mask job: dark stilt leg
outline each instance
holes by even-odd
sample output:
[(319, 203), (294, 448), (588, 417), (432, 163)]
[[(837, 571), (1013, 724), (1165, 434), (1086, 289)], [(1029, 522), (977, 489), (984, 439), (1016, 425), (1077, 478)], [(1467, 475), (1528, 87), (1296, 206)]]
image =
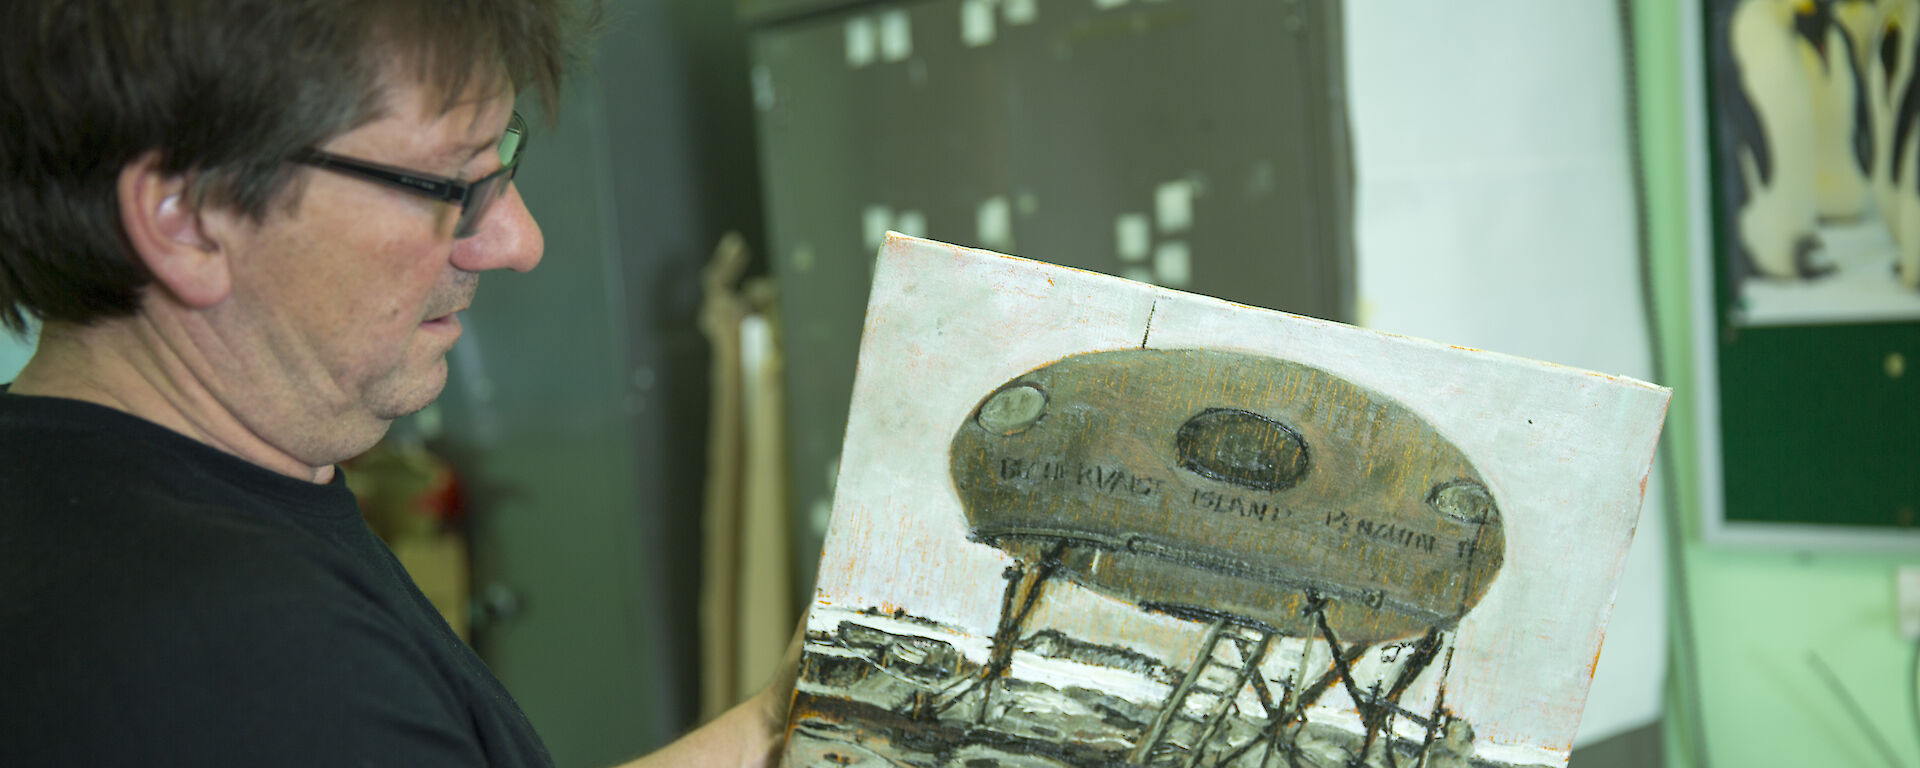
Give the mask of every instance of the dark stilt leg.
[(1160, 709), (1154, 721), (1135, 747), (1128, 760), (1130, 765), (1146, 765), (1151, 758), (1151, 754), (1160, 744), (1170, 723), (1184, 703), (1208, 665), (1220, 639), (1227, 626), (1227, 619), (1221, 618), (1211, 625), (1196, 658), (1189, 667), (1182, 681), (1171, 693)]
[(1428, 721), (1426, 732), (1420, 751), (1420, 760), (1416, 768), (1426, 768), (1429, 754), (1436, 737), (1444, 727), (1444, 700), (1446, 689), (1446, 678), (1450, 671), (1453, 650), (1449, 649), (1446, 660), (1443, 664), (1441, 679), (1436, 695), (1432, 714)]
[[(1387, 729), (1387, 718), (1398, 709), (1398, 703), (1411, 684), (1433, 661), (1440, 645), (1438, 628), (1429, 628), (1428, 632), (1416, 645), (1410, 657), (1401, 667), (1395, 680), (1383, 699), (1376, 698), (1371, 709), (1367, 711), (1366, 725), (1367, 729), (1362, 754), (1369, 752), (1377, 735)], [(1396, 763), (1389, 750), (1389, 763)], [(1389, 744), (1392, 737), (1388, 734)]]
[(997, 679), (1006, 673), (1018, 644), (1020, 630), (1036, 605), (1045, 582), (1058, 568), (1067, 545), (1062, 543), (1051, 546), (1036, 563), (1027, 566), (1018, 560), (1005, 571), (1007, 582), (996, 630), (991, 640), (988, 659), (976, 680), (934, 708), (936, 712), (945, 712), (975, 690), (981, 690), (981, 703), (976, 716), (976, 722), (984, 722), (990, 709), (991, 700)]
[[(1228, 714), (1237, 708), (1233, 699), (1254, 680), (1260, 679), (1261, 672), (1260, 665), (1264, 659), (1273, 634), (1263, 631), (1250, 649), (1244, 638), (1235, 637), (1235, 647), (1241, 658), (1241, 668), (1231, 686), (1221, 694), (1202, 731), (1195, 743), (1184, 768), (1198, 768), (1206, 746), (1218, 731)], [(1264, 694), (1264, 681), (1259, 690)]]

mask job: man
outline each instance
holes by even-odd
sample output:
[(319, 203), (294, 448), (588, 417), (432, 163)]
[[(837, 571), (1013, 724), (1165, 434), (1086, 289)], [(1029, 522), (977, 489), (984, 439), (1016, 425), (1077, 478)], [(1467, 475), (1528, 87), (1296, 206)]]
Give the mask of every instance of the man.
[[(7, 0), (0, 20), (0, 320), (18, 332), (30, 316), (41, 322), (37, 353), (0, 400), (0, 765), (547, 765), (546, 749), (504, 689), (445, 625), (362, 521), (334, 465), (371, 447), (394, 420), (436, 397), (480, 272), (531, 270), (541, 258), (541, 235), (510, 181), (527, 143), (513, 106), (516, 89), (533, 89), (553, 111), (571, 20), (559, 0)], [(744, 765), (774, 760), (791, 684), (777, 685), (641, 765)]]

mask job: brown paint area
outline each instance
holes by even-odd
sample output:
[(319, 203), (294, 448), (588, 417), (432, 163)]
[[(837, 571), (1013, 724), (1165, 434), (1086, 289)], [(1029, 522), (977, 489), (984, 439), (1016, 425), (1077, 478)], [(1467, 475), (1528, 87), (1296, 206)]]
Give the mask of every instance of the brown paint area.
[[(1329, 373), (1289, 361), (1224, 351), (1133, 349), (1073, 355), (1018, 377), (980, 401), (951, 443), (951, 472), (974, 536), (1028, 562), (1060, 544), (1059, 572), (1082, 586), (1144, 607), (1198, 617), (1230, 617), (1298, 637), (1317, 634), (1311, 604), (1321, 600), (1328, 625), (1344, 643), (1376, 644), (1452, 625), (1479, 601), (1503, 562), (1504, 538), (1501, 516), (1483, 479), (1465, 455), (1407, 407)], [(1031, 387), (1045, 394), (1044, 408), (1017, 429), (1008, 429), (998, 393)]]

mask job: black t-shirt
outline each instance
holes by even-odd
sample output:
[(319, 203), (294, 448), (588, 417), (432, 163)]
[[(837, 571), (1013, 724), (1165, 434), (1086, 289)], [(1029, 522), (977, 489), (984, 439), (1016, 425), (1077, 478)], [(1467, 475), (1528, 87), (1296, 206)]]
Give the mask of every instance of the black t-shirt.
[(79, 401), (5, 394), (0, 389), (0, 765), (524, 766), (552, 763), (542, 743), (511, 697), (419, 592), (392, 554), (368, 529), (341, 477), (323, 486), (276, 474), (134, 416)]

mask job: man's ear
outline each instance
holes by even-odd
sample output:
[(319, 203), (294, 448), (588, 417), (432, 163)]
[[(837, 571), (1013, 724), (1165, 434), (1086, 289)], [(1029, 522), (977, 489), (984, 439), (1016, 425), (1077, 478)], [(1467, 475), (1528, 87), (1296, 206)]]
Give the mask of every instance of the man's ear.
[(200, 211), (188, 199), (188, 176), (164, 174), (159, 167), (159, 153), (149, 151), (123, 168), (117, 181), (120, 220), (134, 253), (148, 268), (160, 286), (182, 304), (195, 308), (205, 308), (223, 301), (231, 290), (230, 266), (221, 243), (209, 236)]

